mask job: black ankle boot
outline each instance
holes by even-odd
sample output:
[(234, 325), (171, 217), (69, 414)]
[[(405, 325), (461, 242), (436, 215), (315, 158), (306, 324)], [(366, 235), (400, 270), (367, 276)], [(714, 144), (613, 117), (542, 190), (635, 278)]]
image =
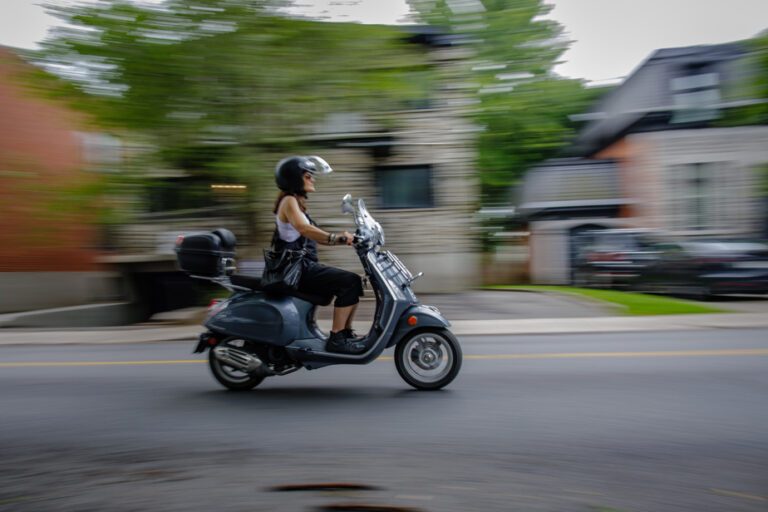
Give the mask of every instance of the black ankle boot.
[(350, 354), (358, 354), (364, 352), (365, 348), (363, 344), (347, 338), (343, 330), (338, 332), (331, 332), (326, 345), (326, 351), (331, 352)]
[(341, 331), (340, 332), (349, 340), (355, 342), (359, 342), (363, 340), (365, 338), (362, 336), (357, 336), (355, 332), (350, 328), (346, 328)]

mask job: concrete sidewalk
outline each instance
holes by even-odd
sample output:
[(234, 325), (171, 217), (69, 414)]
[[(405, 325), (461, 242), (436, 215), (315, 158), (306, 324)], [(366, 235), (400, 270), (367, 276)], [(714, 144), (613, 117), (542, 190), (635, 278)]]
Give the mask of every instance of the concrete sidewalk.
[[(641, 332), (680, 330), (755, 328), (768, 328), (768, 315), (761, 313), (720, 313), (714, 314), (642, 316), (613, 316), (570, 318), (556, 318), (459, 320), (452, 323), (451, 330), (458, 336), (483, 335), (515, 335), (583, 333)], [(147, 326), (69, 330), (51, 329), (0, 329), (0, 346), (17, 345), (102, 344), (137, 343), (172, 341), (196, 341), (198, 334), (205, 329), (201, 325), (188, 324), (182, 325)], [(355, 325), (357, 332), (366, 332), (371, 324), (358, 321)], [(327, 333), (331, 321), (322, 319), (318, 323)]]
[[(421, 303), (435, 305), (452, 324), (451, 330), (458, 336), (483, 335), (512, 335), (670, 331), (709, 329), (768, 328), (768, 300), (718, 304), (723, 309), (734, 309), (729, 313), (683, 315), (623, 316), (614, 305), (573, 295), (549, 292), (475, 290), (457, 294), (419, 295)], [(0, 345), (116, 344), (186, 340), (192, 343), (205, 328), (201, 324), (205, 316), (205, 308), (192, 308), (159, 314), (149, 323), (116, 327), (28, 328), (0, 327)], [(367, 296), (361, 301), (354, 326), (358, 333), (368, 332), (374, 315), (375, 301)], [(317, 315), (319, 325), (324, 332), (330, 331), (332, 307), (319, 308)]]

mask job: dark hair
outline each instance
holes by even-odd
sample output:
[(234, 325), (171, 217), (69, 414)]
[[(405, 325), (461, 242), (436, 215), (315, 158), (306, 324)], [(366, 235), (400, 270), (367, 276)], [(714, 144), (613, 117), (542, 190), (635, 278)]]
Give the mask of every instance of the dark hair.
[(276, 199), (274, 206), (273, 213), (277, 214), (279, 206), (281, 202), (285, 197), (290, 196), (294, 197), (297, 199), (300, 209), (305, 213), (307, 212), (306, 203), (306, 193), (300, 195), (293, 193), (287, 192), (283, 190), (280, 190)]

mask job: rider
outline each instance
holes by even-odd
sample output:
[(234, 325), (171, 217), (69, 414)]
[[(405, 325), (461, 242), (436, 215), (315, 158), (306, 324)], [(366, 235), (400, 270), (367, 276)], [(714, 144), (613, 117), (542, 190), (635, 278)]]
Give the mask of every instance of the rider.
[(306, 202), (308, 194), (315, 191), (315, 174), (327, 174), (333, 170), (322, 158), (314, 156), (294, 156), (281, 160), (276, 166), (276, 183), (280, 191), (275, 202), (274, 210), (278, 230), (274, 242), (275, 250), (298, 249), (305, 247), (307, 254), (298, 287), (298, 291), (325, 296), (335, 296), (332, 328), (326, 347), (326, 351), (353, 354), (364, 352), (365, 347), (352, 331), (352, 321), (363, 291), (361, 278), (357, 274), (318, 263), (317, 242), (326, 245), (353, 245), (353, 235), (347, 232), (336, 234), (324, 231), (308, 216)]

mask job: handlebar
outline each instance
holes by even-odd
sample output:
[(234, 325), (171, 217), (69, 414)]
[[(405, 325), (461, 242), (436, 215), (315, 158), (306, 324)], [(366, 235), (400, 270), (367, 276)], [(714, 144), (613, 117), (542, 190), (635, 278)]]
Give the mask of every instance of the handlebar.
[[(337, 243), (342, 245), (347, 243), (348, 239), (346, 236), (339, 236), (337, 239)], [(353, 235), (353, 243), (357, 243), (359, 242), (364, 238), (357, 235)]]

